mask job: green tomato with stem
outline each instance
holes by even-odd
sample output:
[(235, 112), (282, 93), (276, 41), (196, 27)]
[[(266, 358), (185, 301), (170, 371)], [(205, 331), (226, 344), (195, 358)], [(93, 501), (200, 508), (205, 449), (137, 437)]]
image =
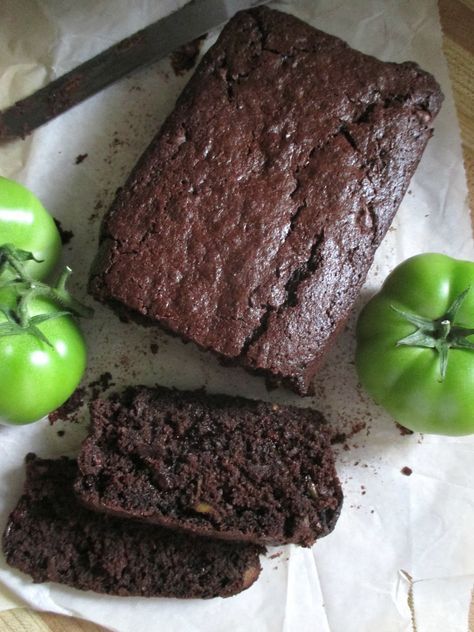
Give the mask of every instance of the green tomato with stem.
[(371, 299), (360, 314), (357, 325), (356, 366), (361, 383), (374, 400), (383, 407), (402, 425), (414, 431), (448, 435), (465, 435), (474, 433), (474, 262), (458, 260), (441, 254), (430, 253), (412, 257), (395, 268), (386, 280), (380, 292)]
[(11, 287), (3, 287), (0, 291), (0, 423), (14, 425), (28, 424), (40, 419), (63, 404), (75, 390), (79, 383), (85, 370), (87, 357), (85, 341), (76, 323), (68, 312), (59, 310), (57, 304), (44, 296), (35, 296), (33, 292), (26, 302), (18, 308), (19, 302), (17, 293)]
[[(12, 244), (17, 248), (32, 254), (31, 260), (25, 263), (25, 270), (36, 279), (44, 279), (53, 271), (60, 257), (62, 245), (60, 235), (52, 216), (48, 213), (37, 197), (25, 187), (14, 181), (0, 176), (0, 246), (4, 244)], [(3, 273), (0, 277), (6, 277)]]

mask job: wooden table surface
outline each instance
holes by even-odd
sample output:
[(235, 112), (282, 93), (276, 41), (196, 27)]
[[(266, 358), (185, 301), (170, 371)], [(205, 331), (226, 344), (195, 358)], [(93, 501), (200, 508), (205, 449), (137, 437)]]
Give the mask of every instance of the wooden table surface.
[[(474, 92), (474, 0), (439, 0), (440, 17), (444, 33), (444, 49), (448, 62), (461, 131), (464, 158), (469, 191), (471, 215), (474, 223), (474, 114), (473, 110)], [(100, 632), (106, 629), (88, 622), (47, 613), (36, 613), (24, 608), (14, 608), (0, 614), (0, 632)], [(474, 632), (474, 599), (471, 607), (469, 632)]]

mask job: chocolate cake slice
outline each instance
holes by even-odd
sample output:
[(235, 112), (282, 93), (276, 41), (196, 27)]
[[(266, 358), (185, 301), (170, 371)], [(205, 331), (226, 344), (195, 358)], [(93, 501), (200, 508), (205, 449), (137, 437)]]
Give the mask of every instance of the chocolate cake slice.
[(90, 434), (83, 444), (78, 460), (79, 474), (75, 490), (82, 502), (93, 509), (186, 531), (197, 535), (267, 544), (293, 543), (309, 546), (333, 529), (340, 512), (342, 493), (335, 469), (329, 431), (321, 415), (315, 411), (219, 395), (138, 387), (108, 400), (99, 399), (92, 403)]
[(32, 576), (35, 582), (52, 581), (78, 588), (112, 595), (149, 597), (160, 596), (188, 598), (193, 597), (206, 598), (233, 595), (249, 587), (257, 578), (260, 572), (259, 555), (262, 549), (253, 545), (216, 541), (174, 533), (168, 530), (91, 512), (78, 503), (73, 492), (73, 483), (77, 470), (76, 462), (65, 457), (58, 460), (44, 460), (30, 454), (27, 458), (27, 478), (23, 494), (9, 518), (3, 537), (3, 550), (8, 564)]
[(206, 54), (161, 129), (116, 197), (102, 227), (99, 253), (92, 271), (90, 289), (95, 297), (116, 307), (119, 311), (137, 314), (206, 350), (214, 351), (223, 362), (239, 364), (303, 395), (310, 391), (312, 379), (359, 293), (376, 250), (389, 227), (432, 132), (433, 121), (443, 97), (434, 78), (411, 62), (399, 64), (383, 62), (354, 50), (338, 38), (330, 36), (289, 15), (262, 7), (237, 14), (226, 26), (215, 45)]

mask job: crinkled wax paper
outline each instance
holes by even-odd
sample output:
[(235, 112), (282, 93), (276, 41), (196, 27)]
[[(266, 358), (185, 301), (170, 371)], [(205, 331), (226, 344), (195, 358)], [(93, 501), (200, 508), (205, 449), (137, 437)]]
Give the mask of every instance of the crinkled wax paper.
[[(346, 501), (336, 531), (307, 550), (291, 546), (272, 550), (264, 561), (261, 577), (251, 589), (233, 598), (198, 601), (105, 597), (52, 584), (38, 585), (0, 560), (1, 608), (11, 599), (32, 607), (87, 618), (115, 630), (290, 632), (399, 632), (412, 630), (408, 595), (412, 593), (418, 632), (466, 631), (470, 593), (474, 577), (474, 494), (472, 486), (473, 439), (418, 435), (402, 436), (391, 419), (372, 403), (358, 388), (353, 362), (355, 321), (358, 311), (395, 265), (415, 252), (436, 251), (474, 260), (474, 251), (458, 131), (446, 64), (441, 51), (441, 33), (435, 0), (400, 1), (376, 0), (306, 0), (274, 5), (348, 41), (354, 47), (389, 61), (414, 60), (435, 75), (447, 95), (432, 138), (390, 231), (379, 250), (367, 282), (352, 317), (316, 380), (316, 397), (303, 400), (282, 390), (267, 392), (262, 380), (235, 369), (220, 367), (213, 358), (154, 329), (122, 324), (106, 307), (95, 304), (96, 318), (83, 324), (91, 355), (85, 385), (109, 370), (117, 387), (132, 383), (161, 384), (185, 388), (204, 386), (209, 390), (321, 408), (334, 426), (350, 434), (358, 424), (363, 429), (337, 448), (338, 465)], [(170, 110), (189, 75), (176, 77), (167, 58), (121, 81), (35, 132), (30, 138), (0, 147), (0, 172), (27, 185), (74, 236), (63, 257), (74, 268), (74, 287), (79, 297), (91, 303), (85, 289), (89, 266), (96, 250), (100, 218), (124, 179)], [(184, 4), (175, 0), (2, 0), (0, 7), (0, 107), (7, 106), (120, 39)], [(40, 423), (24, 427), (0, 427), (0, 529), (19, 496), (24, 477), (23, 458), (30, 450), (47, 457), (75, 454), (86, 430), (87, 412), (83, 410), (80, 423)], [(215, 41), (216, 31), (208, 35), (204, 49)], [(414, 470), (410, 477), (400, 473), (404, 465)], [(76, 156), (87, 156), (76, 165)]]

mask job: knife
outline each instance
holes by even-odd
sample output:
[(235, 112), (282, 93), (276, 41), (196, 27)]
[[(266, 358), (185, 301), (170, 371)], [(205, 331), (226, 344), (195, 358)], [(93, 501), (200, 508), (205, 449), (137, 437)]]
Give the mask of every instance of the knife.
[(124, 76), (167, 55), (177, 48), (225, 22), (238, 11), (262, 4), (267, 0), (192, 0), (182, 8), (117, 43), (29, 96), (0, 112), (0, 143), (20, 137), (24, 138), (35, 129), (83, 101)]

